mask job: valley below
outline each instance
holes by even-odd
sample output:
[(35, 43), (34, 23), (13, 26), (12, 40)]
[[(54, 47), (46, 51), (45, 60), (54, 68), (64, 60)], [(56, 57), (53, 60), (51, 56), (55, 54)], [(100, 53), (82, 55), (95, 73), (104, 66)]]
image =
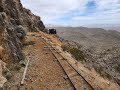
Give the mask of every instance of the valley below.
[(99, 28), (95, 28), (77, 27), (56, 27), (59, 37), (60, 35), (61, 40), (65, 41), (66, 45), (69, 46), (69, 45), (75, 47), (83, 52), (85, 60), (78, 59), (80, 60), (77, 61), (80, 61), (85, 64), (86, 64), (89, 69), (94, 68), (101, 76), (110, 80), (114, 80), (116, 82), (120, 85), (120, 52), (120, 32), (113, 30), (106, 30)]

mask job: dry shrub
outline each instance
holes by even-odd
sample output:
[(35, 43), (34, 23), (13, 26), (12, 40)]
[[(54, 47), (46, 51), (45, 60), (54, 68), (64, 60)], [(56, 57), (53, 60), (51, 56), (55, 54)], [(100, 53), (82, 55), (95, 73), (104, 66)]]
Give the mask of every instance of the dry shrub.
[(84, 52), (79, 49), (68, 45), (63, 45), (61, 46), (64, 52), (65, 51), (66, 51), (72, 54), (75, 59), (79, 61), (80, 60), (81, 61), (85, 60), (85, 55), (82, 53)]

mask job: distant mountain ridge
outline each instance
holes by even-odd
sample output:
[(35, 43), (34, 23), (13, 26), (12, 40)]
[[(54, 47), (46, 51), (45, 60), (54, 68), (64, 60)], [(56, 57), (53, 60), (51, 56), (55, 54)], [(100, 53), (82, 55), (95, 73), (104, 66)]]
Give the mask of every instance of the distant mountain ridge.
[[(108, 30), (115, 30), (120, 32), (120, 24), (92, 24), (90, 25), (83, 25), (83, 27), (94, 28), (102, 28)], [(50, 24), (46, 24), (46, 27), (58, 27), (56, 28), (61, 27), (67, 28), (68, 27), (72, 27), (76, 28), (77, 27), (82, 27), (80, 26), (68, 26), (56, 25)]]
[(74, 41), (74, 39), (72, 39), (73, 37), (77, 39), (83, 40), (84, 39), (88, 39), (92, 41), (97, 41), (95, 40), (102, 41), (106, 41), (108, 44), (108, 40), (109, 42), (113, 41), (117, 41), (116, 42), (120, 41), (120, 32), (113, 30), (107, 30), (100, 28), (94, 28), (80, 27), (55, 27), (57, 31), (59, 36), (65, 38), (66, 39), (70, 39)]

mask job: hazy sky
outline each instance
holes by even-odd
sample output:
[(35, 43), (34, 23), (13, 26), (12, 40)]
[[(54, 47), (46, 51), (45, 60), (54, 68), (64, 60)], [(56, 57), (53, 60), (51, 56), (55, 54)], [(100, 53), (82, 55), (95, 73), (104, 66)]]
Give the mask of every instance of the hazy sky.
[(62, 25), (73, 26), (77, 26), (93, 24), (120, 24), (120, 0), (21, 0), (24, 7), (28, 8), (29, 9), (35, 14), (40, 16), (45, 24)]

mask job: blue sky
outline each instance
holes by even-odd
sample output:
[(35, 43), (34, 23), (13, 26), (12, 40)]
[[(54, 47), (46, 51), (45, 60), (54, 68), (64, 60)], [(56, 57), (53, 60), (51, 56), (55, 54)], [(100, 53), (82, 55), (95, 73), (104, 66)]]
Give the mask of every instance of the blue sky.
[(42, 19), (42, 20), (46, 25), (50, 24), (52, 25), (69, 26), (78, 26), (87, 25), (98, 24), (96, 25), (103, 24), (120, 24), (120, 0), (33, 0), (21, 0), (24, 7), (25, 7), (31, 10), (34, 14), (39, 15)]

